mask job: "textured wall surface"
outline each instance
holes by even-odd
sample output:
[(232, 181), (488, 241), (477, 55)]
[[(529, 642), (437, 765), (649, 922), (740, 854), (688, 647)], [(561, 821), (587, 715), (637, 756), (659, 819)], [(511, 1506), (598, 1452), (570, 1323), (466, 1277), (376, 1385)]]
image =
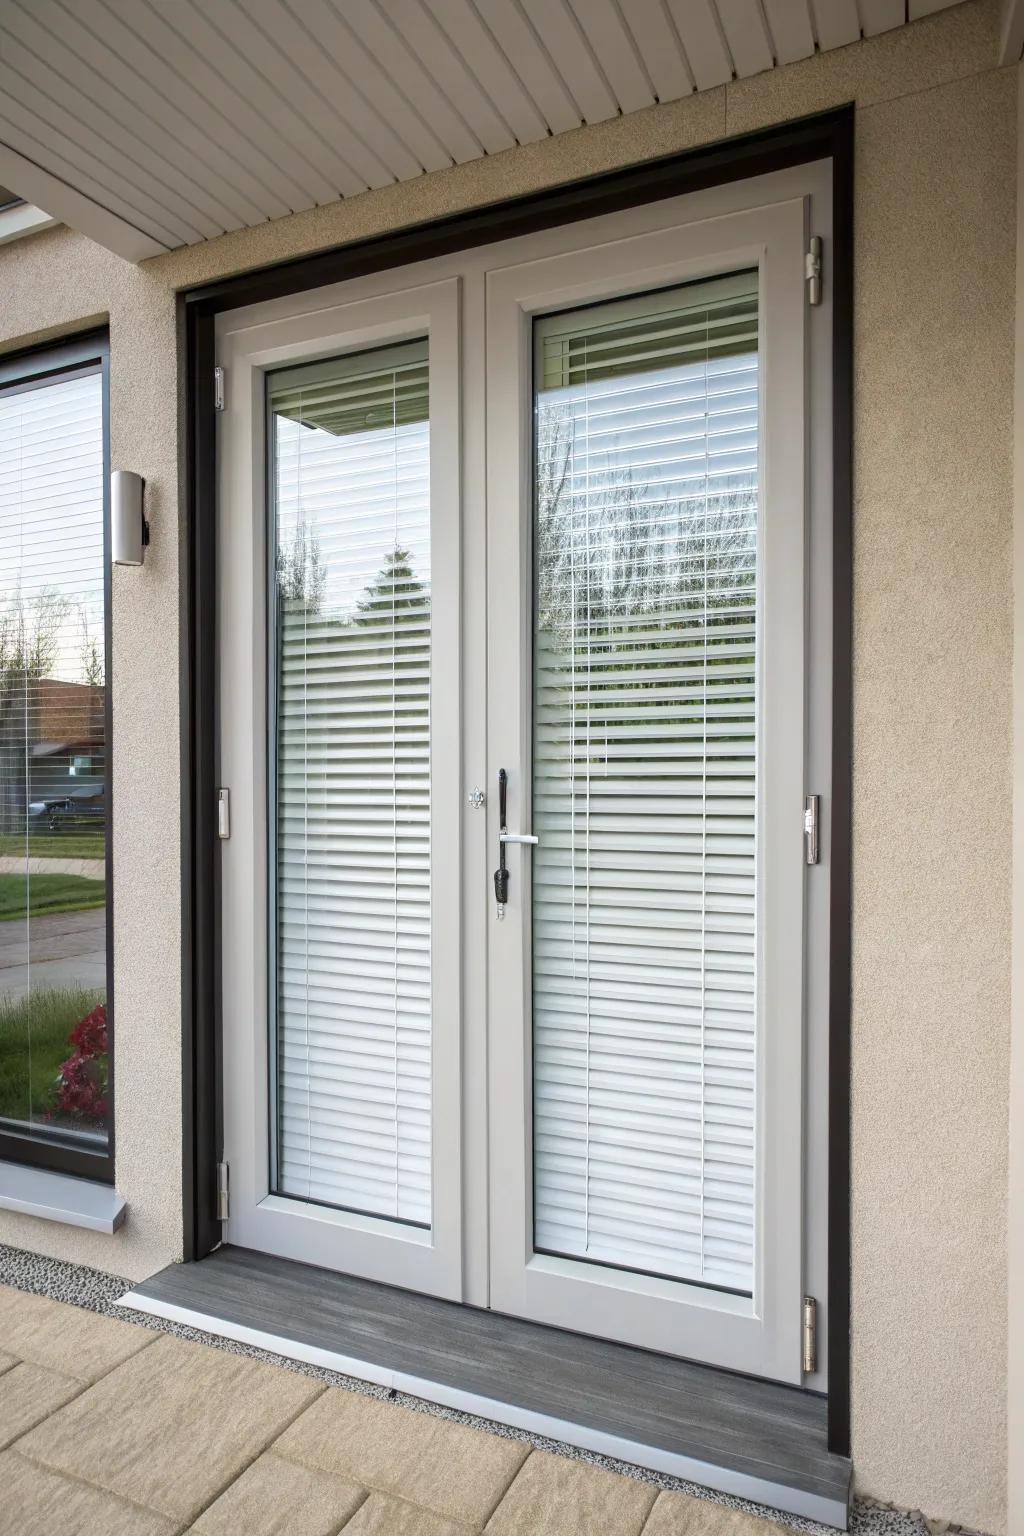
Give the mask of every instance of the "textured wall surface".
[(63, 229), (0, 249), (0, 345), (19, 344), (110, 315), (113, 461), (147, 476), (154, 541), (144, 570), (115, 573), (114, 711), (118, 1183), (131, 1208), (123, 1233), (111, 1239), (0, 1213), (0, 1239), (138, 1276), (180, 1255), (180, 957), (178, 777), (178, 415), (173, 294), (176, 288), (848, 102), (857, 102), (853, 1255), (854, 1461), (861, 1491), (997, 1534), (1005, 1528), (1006, 1180), (1010, 922), (1011, 442), (1014, 296), (1015, 70), (996, 70), (996, 0), (973, 1), (899, 31), (773, 73), (236, 234), (132, 268)]

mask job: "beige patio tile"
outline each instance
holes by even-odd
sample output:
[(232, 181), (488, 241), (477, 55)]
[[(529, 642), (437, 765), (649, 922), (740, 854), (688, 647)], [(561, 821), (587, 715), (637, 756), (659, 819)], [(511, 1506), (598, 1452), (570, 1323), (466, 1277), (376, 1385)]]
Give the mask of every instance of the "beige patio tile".
[(707, 1500), (698, 1499), (679, 1492), (664, 1491), (659, 1494), (643, 1532), (643, 1536), (782, 1536), (785, 1528), (774, 1522)]
[(79, 1380), (53, 1372), (31, 1363), (19, 1363), (6, 1375), (0, 1390), (0, 1448), (4, 1448), (83, 1390), (83, 1383)]
[(534, 1450), (486, 1526), (487, 1536), (596, 1536), (639, 1536), (658, 1491), (649, 1485), (576, 1460)]
[(84, 1381), (93, 1381), (140, 1350), (150, 1345), (156, 1336), (153, 1331), (43, 1297), (0, 1286), (0, 1348), (20, 1358)]
[(123, 1364), (22, 1439), (18, 1451), (52, 1467), (90, 1481), (184, 1523), (193, 1520), (323, 1388), (308, 1377), (238, 1355), (163, 1335), (151, 1346)]
[(258, 1458), (199, 1518), (191, 1530), (201, 1536), (235, 1536), (242, 1531), (248, 1536), (333, 1536), (366, 1499), (366, 1490), (348, 1481), (276, 1456), (271, 1451)]
[(479, 1528), (454, 1523), (400, 1499), (374, 1492), (360, 1508), (354, 1517), (344, 1528), (343, 1536), (466, 1536)]
[(0, 1487), (2, 1491), (4, 1530), (22, 1536), (175, 1536), (181, 1525), (155, 1513), (130, 1504), (104, 1491), (64, 1477), (25, 1460), (15, 1452), (0, 1453)]
[(349, 1476), (368, 1487), (404, 1498), (449, 1520), (477, 1527), (484, 1523), (520, 1467), (529, 1450), (529, 1446), (430, 1415), (334, 1387), (330, 1390), (281, 1437), (274, 1450), (307, 1465)]

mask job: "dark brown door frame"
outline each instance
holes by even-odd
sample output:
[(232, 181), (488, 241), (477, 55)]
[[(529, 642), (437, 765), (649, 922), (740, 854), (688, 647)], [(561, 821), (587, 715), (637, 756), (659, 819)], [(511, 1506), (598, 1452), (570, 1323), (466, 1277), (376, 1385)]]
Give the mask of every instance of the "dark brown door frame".
[(216, 609), (214, 327), (221, 312), (464, 249), (816, 160), (830, 160), (833, 174), (833, 426), (834, 586), (832, 807), (829, 831), (831, 874), (829, 1019), (828, 1382), (829, 1450), (850, 1454), (849, 1326), (850, 1312), (850, 1028), (852, 664), (852, 460), (853, 108), (848, 107), (759, 133), (725, 141), (227, 279), (185, 292), (179, 297), (179, 336), (186, 377), (183, 478), (187, 557), (184, 586), (181, 691), (182, 730), (183, 1078), (183, 1209), (186, 1259), (201, 1259), (221, 1241), (216, 1211), (216, 1172), (222, 1146), (222, 1086), (219, 999), (219, 863), (216, 821)]

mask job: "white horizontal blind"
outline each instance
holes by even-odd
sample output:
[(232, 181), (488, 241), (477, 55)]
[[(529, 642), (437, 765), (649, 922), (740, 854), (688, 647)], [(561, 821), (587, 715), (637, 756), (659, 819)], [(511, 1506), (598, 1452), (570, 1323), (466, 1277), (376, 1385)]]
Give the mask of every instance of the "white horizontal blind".
[(280, 1194), (428, 1226), (431, 1218), (430, 751), (430, 550), (428, 364), (426, 339), (270, 375), (269, 402), (272, 427), (276, 581), (276, 1120), (276, 1188)]
[(750, 1292), (754, 1257), (755, 888), (758, 364), (757, 273), (742, 274), (541, 319), (535, 328), (536, 422), (533, 826), (540, 838), (533, 865), (535, 1247), (542, 1251)]

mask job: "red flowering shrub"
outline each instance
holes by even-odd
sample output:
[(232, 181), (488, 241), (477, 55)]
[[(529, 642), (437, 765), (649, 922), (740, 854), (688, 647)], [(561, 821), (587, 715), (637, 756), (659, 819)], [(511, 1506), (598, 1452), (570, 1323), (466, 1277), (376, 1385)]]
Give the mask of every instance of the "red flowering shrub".
[(105, 1004), (100, 1003), (75, 1026), (68, 1040), (74, 1048), (73, 1054), (62, 1063), (56, 1086), (56, 1107), (61, 1114), (87, 1124), (101, 1124), (105, 1122), (107, 1111), (107, 1033)]

